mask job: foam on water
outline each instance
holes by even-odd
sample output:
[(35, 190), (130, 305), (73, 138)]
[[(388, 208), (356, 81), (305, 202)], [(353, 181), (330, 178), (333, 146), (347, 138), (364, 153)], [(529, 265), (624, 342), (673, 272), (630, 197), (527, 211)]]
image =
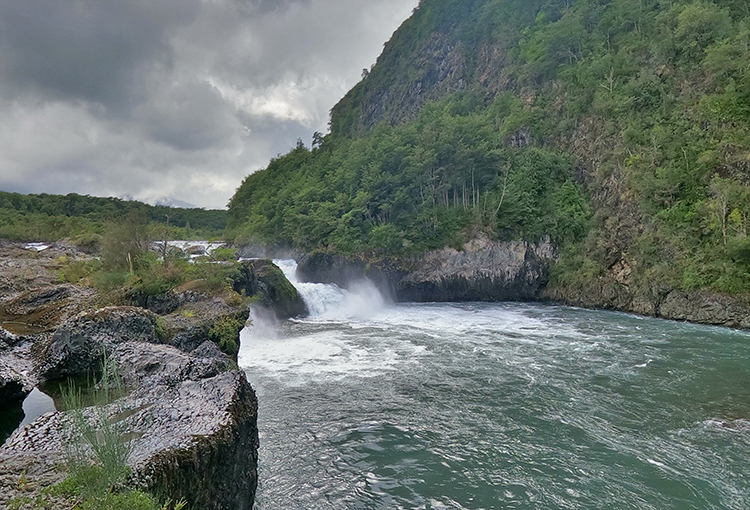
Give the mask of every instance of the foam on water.
[(308, 283), (299, 281), (296, 274), (297, 264), (293, 259), (273, 261), (282, 270), (287, 278), (295, 287), (305, 302), (310, 312), (310, 318), (318, 321), (350, 319), (367, 319), (376, 315), (386, 306), (386, 301), (372, 282), (366, 279), (353, 283), (349, 289), (343, 289), (334, 284)]
[(543, 510), (611, 508), (657, 510), (666, 508), (746, 510), (750, 504), (746, 458), (750, 455), (749, 333), (554, 306), (512, 303), (388, 304), (370, 291), (296, 282), (293, 263), (279, 262), (311, 308), (312, 317), (279, 323), (260, 316), (242, 333), (239, 361), (259, 395), (260, 464), (258, 510), (289, 508), (459, 508), (538, 508)]

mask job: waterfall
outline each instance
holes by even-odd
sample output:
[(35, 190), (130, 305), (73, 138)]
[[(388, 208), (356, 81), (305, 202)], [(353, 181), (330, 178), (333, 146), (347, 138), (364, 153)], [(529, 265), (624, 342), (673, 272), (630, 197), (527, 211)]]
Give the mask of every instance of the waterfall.
[(279, 267), (301, 296), (308, 308), (311, 318), (330, 319), (365, 319), (374, 315), (383, 309), (386, 303), (383, 297), (375, 286), (370, 280), (364, 279), (353, 284), (350, 289), (343, 289), (334, 284), (310, 283), (299, 282), (296, 274), (297, 264), (293, 259), (285, 259), (272, 261)]

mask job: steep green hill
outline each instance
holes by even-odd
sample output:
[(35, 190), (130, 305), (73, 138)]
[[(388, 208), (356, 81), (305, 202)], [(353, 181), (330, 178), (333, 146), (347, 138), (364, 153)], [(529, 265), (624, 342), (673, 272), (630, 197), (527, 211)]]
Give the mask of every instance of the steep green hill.
[(705, 289), (746, 296), (750, 288), (750, 4), (745, 0), (424, 0), (386, 45), (375, 67), (332, 109), (331, 132), (308, 149), (300, 145), (259, 172), (247, 177), (230, 203), (230, 232), (236, 239), (377, 256), (458, 244), (478, 235), (501, 239), (538, 239), (549, 235), (563, 255), (553, 274), (552, 288), (562, 295), (585, 291), (593, 280), (616, 280), (632, 294), (653, 295), (668, 289)]

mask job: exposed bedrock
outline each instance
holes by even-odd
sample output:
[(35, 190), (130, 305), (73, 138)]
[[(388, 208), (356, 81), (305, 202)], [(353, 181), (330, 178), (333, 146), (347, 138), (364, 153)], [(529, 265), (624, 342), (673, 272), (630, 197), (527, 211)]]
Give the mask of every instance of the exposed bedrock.
[[(98, 374), (105, 354), (117, 361), (128, 393), (106, 407), (111, 421), (122, 425), (134, 447), (128, 463), (133, 467), (132, 483), (174, 500), (186, 499), (193, 509), (251, 509), (257, 482), (257, 399), (243, 372), (236, 365), (237, 340), (248, 316), (248, 307), (234, 294), (208, 295), (201, 286), (178, 288), (148, 303), (159, 313), (132, 305), (96, 308), (97, 292), (81, 286), (53, 284), (54, 253), (31, 257), (20, 251), (0, 269), (0, 278), (12, 283), (19, 279), (11, 271), (43, 275), (26, 281), (32, 288), (6, 285), (0, 299), (0, 413), (4, 418), (21, 411), (14, 424), (0, 429), (3, 436), (11, 432), (24, 416), (19, 402), (40, 382), (63, 382), (66, 378)], [(14, 495), (28, 497), (65, 477), (61, 469), (66, 443), (72, 431), (69, 414), (52, 411), (17, 429), (0, 449), (0, 508), (5, 508)], [(279, 290), (260, 273), (253, 280), (263, 293)], [(270, 297), (271, 306), (280, 300)], [(26, 481), (20, 489), (19, 480)]]
[(241, 275), (234, 281), (234, 290), (249, 297), (255, 297), (262, 306), (272, 311), (277, 319), (285, 319), (298, 316), (306, 315), (308, 311), (304, 302), (293, 285), (288, 281), (281, 270), (270, 259), (253, 259), (242, 262), (240, 266)]
[[(729, 296), (706, 290), (693, 290), (687, 291), (673, 288), (661, 282), (653, 281), (647, 286), (640, 286), (631, 281), (630, 275), (619, 270), (609, 275), (579, 285), (566, 287), (560, 286), (546, 289), (543, 297), (569, 305), (591, 308), (617, 310), (668, 319), (735, 328), (750, 329), (750, 302), (740, 297)], [(622, 262), (617, 267), (623, 267)]]
[(465, 244), (462, 251), (449, 248), (429, 252), (406, 259), (394, 259), (372, 262), (357, 259), (351, 260), (328, 253), (316, 253), (301, 258), (298, 267), (298, 275), (305, 281), (337, 284), (346, 287), (352, 283), (365, 277), (373, 281), (380, 289), (399, 301), (473, 301), (528, 300), (537, 299), (548, 280), (548, 269), (555, 256), (554, 250), (549, 242), (535, 244), (524, 242), (494, 242), (483, 239), (478, 239)]
[(92, 312), (84, 313), (63, 324), (52, 336), (46, 349), (40, 356), (38, 371), (41, 378), (48, 381), (58, 380), (65, 377), (74, 377), (94, 375), (106, 350), (113, 352), (116, 345), (128, 341), (157, 341), (157, 316), (151, 312), (135, 307), (106, 307)]
[[(111, 422), (122, 426), (132, 438), (133, 451), (128, 462), (133, 469), (132, 482), (158, 494), (175, 499), (185, 499), (193, 508), (210, 509), (248, 509), (252, 507), (257, 481), (257, 399), (243, 372), (233, 368), (234, 363), (211, 342), (206, 342), (190, 353), (183, 352), (174, 347), (134, 341), (126, 341), (114, 346), (111, 356), (117, 361), (124, 383), (133, 391), (106, 407)], [(63, 460), (62, 453), (70, 433), (69, 416), (60, 411), (41, 416), (30, 424), (16, 431), (0, 449), (0, 460), (21, 459), (28, 464), (30, 472), (42, 471), (36, 463)]]
[(549, 243), (535, 244), (524, 242), (494, 242), (483, 240), (475, 240), (465, 244), (462, 252), (451, 248), (426, 253), (412, 262), (410, 272), (397, 283), (396, 297), (403, 301), (475, 301), (530, 300), (536, 299), (548, 280), (549, 263), (554, 259), (554, 251)]

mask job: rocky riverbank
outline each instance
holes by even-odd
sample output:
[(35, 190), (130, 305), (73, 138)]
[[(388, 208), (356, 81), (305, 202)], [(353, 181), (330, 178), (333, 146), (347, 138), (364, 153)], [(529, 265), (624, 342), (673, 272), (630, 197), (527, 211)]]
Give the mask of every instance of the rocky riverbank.
[(657, 279), (645, 282), (635, 280), (628, 261), (620, 260), (606, 274), (568, 285), (558, 283), (545, 287), (539, 298), (559, 303), (587, 308), (613, 310), (666, 319), (744, 329), (750, 329), (750, 302), (740, 297), (731, 296), (707, 290), (684, 290)]
[[(57, 272), (72, 258), (86, 259), (86, 255), (60, 244), (41, 251), (30, 250), (17, 243), (0, 242), (0, 408), (5, 416), (24, 416), (19, 404), (35, 386), (96, 375), (105, 354), (118, 365), (127, 393), (105, 407), (110, 420), (127, 431), (132, 450), (128, 463), (132, 470), (130, 483), (164, 497), (186, 500), (193, 509), (251, 509), (257, 483), (257, 399), (243, 372), (235, 364), (240, 331), (248, 318), (248, 305), (270, 309), (279, 319), (305, 313), (304, 304), (279, 269), (267, 260), (246, 261), (238, 265), (230, 294), (206, 294), (202, 285), (187, 284), (144, 300), (141, 306), (102, 306), (102, 297), (89, 287), (57, 283)], [(70, 415), (51, 411), (15, 431), (0, 449), (0, 509), (18, 495), (33, 499), (39, 490), (64, 478), (64, 450), (71, 436)]]
[(746, 329), (750, 329), (750, 303), (745, 299), (702, 290), (685, 291), (656, 280), (641, 284), (635, 281), (627, 261), (617, 262), (606, 275), (573, 284), (549, 283), (551, 268), (557, 257), (554, 247), (550, 243), (500, 242), (478, 239), (465, 244), (461, 250), (446, 248), (400, 259), (367, 260), (362, 258), (349, 259), (329, 253), (315, 253), (302, 256), (299, 261), (298, 274), (303, 281), (337, 284), (344, 287), (365, 277), (373, 281), (382, 291), (397, 301), (499, 301), (503, 300), (546, 301), (588, 308), (614, 310), (668, 319)]
[(523, 242), (494, 242), (484, 239), (477, 239), (464, 245), (462, 250), (447, 248), (405, 258), (368, 261), (361, 259), (350, 260), (328, 253), (318, 253), (305, 256), (300, 259), (297, 273), (305, 282), (336, 283), (344, 288), (364, 277), (370, 279), (386, 294), (398, 301), (475, 301), (534, 300), (538, 298), (548, 279), (550, 264), (554, 261), (555, 251), (549, 242), (535, 244)]

